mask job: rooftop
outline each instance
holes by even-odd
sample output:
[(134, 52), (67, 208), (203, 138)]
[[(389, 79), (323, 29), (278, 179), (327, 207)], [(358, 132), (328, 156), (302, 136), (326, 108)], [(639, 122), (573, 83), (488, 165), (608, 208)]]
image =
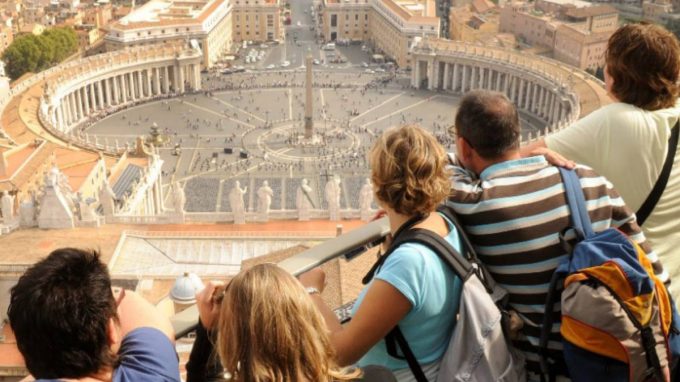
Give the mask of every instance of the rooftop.
[(129, 13), (112, 26), (112, 29), (121, 29), (125, 30), (158, 26), (180, 25), (201, 24), (221, 5), (227, 2), (227, 0), (152, 0)]

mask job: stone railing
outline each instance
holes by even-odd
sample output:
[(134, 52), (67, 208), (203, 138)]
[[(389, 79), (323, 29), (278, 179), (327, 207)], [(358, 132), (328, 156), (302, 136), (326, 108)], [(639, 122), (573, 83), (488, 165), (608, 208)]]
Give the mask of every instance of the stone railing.
[[(343, 256), (351, 258), (380, 243), (389, 232), (388, 220), (384, 218), (365, 225), (333, 239), (327, 240), (314, 247), (302, 252), (279, 263), (278, 265), (293, 275), (297, 275), (338, 257)], [(198, 309), (194, 305), (172, 317), (172, 322), (177, 338), (183, 337), (194, 330), (198, 322)]]
[[(168, 211), (163, 215), (148, 216), (146, 215), (135, 215), (120, 213), (106, 218), (106, 224), (135, 224), (146, 225), (169, 224), (202, 223), (230, 223), (235, 221), (233, 212), (185, 212), (183, 215), (177, 214), (173, 211)], [(273, 221), (298, 220), (299, 215), (297, 210), (270, 210), (267, 216), (267, 221)], [(344, 220), (355, 220), (361, 218), (361, 211), (358, 209), (340, 209), (340, 223)], [(309, 220), (328, 220), (330, 216), (329, 210), (319, 209), (313, 209), (309, 211)], [(263, 222), (259, 213), (255, 212), (245, 212), (245, 219), (247, 223), (259, 223)], [(371, 215), (375, 214), (376, 210), (371, 210)]]

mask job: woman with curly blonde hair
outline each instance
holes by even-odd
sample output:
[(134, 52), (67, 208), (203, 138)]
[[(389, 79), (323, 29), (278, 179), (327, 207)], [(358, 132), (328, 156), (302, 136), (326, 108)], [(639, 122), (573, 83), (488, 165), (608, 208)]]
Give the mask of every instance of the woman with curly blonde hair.
[[(331, 339), (340, 365), (357, 365), (380, 364), (392, 370), (399, 381), (415, 380), (405, 360), (391, 357), (387, 352), (384, 337), (398, 325), (429, 381), (436, 380), (440, 361), (447, 348), (455, 323), (455, 317), (460, 299), (461, 281), (433, 251), (421, 244), (407, 242), (394, 249), (379, 267), (360, 295), (354, 308), (352, 320), (343, 327), (316, 293), (312, 295), (322, 313), (331, 332)], [(449, 194), (450, 182), (445, 151), (430, 133), (416, 126), (405, 126), (384, 132), (374, 145), (369, 155), (375, 194), (378, 204), (389, 219), (391, 234), (396, 234), (402, 226), (430, 230), (441, 236), (460, 252), (460, 240), (452, 223), (435, 211)], [(322, 291), (325, 277), (321, 270), (316, 269), (300, 276), (302, 284)]]
[[(261, 264), (240, 273), (226, 286), (220, 283), (211, 282), (196, 296), (202, 328), (216, 331), (214, 347), (222, 366), (231, 373), (233, 380), (252, 382), (286, 382), (290, 381), (313, 382), (328, 382), (360, 379), (362, 372), (357, 368), (339, 368), (335, 360), (335, 354), (330, 342), (323, 318), (303, 287), (297, 279), (274, 264)], [(192, 361), (187, 365), (189, 381), (207, 380), (205, 364), (196, 365), (195, 351), (192, 351)], [(195, 346), (204, 347), (211, 342), (197, 338)], [(206, 349), (202, 349), (204, 354), (212, 354)]]

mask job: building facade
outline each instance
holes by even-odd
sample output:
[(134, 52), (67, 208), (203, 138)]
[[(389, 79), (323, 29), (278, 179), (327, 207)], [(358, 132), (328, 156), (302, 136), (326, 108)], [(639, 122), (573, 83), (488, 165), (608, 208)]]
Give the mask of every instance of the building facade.
[(499, 31), (503, 33), (513, 33), (522, 43), (535, 47), (543, 47), (551, 51), (554, 58), (579, 68), (594, 70), (604, 65), (604, 52), (608, 39), (618, 27), (618, 11), (609, 5), (598, 5), (576, 0), (540, 0), (533, 4), (522, 2), (509, 3), (501, 11)]
[(336, 41), (337, 39), (356, 40), (364, 41), (369, 39), (369, 19), (372, 7), (368, 0), (357, 0), (352, 2), (348, 2), (340, 0), (323, 0), (322, 5), (323, 11), (321, 15), (322, 19), (322, 35), (326, 41)]
[(110, 51), (132, 46), (149, 45), (160, 43), (183, 42), (190, 40), (195, 40), (203, 55), (203, 67), (210, 67), (224, 55), (231, 50), (232, 36), (232, 3), (228, 0), (199, 0), (189, 3), (172, 0), (152, 0), (132, 12), (111, 26), (105, 38), (106, 51)]
[(440, 21), (436, 14), (436, 8), (434, 0), (425, 0), (421, 1), (415, 0), (408, 1), (392, 0), (382, 0), (373, 3), (373, 10), (369, 24), (369, 39), (376, 50), (392, 58), (399, 67), (411, 67), (410, 48), (415, 37), (439, 37)]
[(282, 41), (284, 37), (283, 23), (281, 21), (282, 14), (281, 9), (282, 5), (280, 0), (234, 0), (232, 15), (233, 35), (234, 42), (249, 41), (255, 41), (259, 42), (270, 41)]
[(321, 5), (322, 35), (326, 41), (344, 40), (349, 41), (370, 41), (376, 53), (381, 53), (389, 57), (400, 67), (410, 67), (409, 50), (414, 38), (423, 36), (438, 37), (440, 32), (440, 20), (436, 15), (436, 5), (434, 0), (323, 0)]

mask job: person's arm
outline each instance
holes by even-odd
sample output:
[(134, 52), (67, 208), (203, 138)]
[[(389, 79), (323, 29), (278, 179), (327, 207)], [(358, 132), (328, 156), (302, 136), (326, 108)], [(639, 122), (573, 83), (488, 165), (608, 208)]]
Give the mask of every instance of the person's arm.
[(631, 240), (638, 244), (645, 253), (652, 264), (654, 273), (664, 284), (669, 284), (671, 280), (668, 273), (664, 268), (657, 255), (646, 238), (642, 230), (637, 223), (635, 215), (631, 209), (626, 206), (623, 200), (613, 187), (610, 182), (607, 182), (607, 190), (612, 202), (612, 226), (617, 228), (630, 237)]
[(174, 330), (168, 318), (163, 315), (158, 309), (136, 293), (127, 289), (118, 306), (118, 314), (121, 332), (121, 336), (123, 337), (134, 330), (143, 327), (148, 327), (157, 329), (167, 336), (173, 344), (176, 336)]
[(542, 138), (541, 138), (526, 145), (521, 146), (520, 149), (520, 153), (522, 157), (526, 157), (533, 156), (532, 151), (533, 153), (536, 149), (540, 149), (547, 148), (547, 146), (544, 139)]
[[(311, 295), (311, 297), (323, 316), (331, 333), (331, 341), (336, 352), (336, 359), (340, 366), (346, 366), (355, 363), (392, 330), (398, 323), (412, 308), (411, 302), (398, 290), (388, 282), (376, 278), (372, 283), (355, 315), (347, 325), (341, 326), (335, 315), (318, 294)], [(318, 277), (322, 271), (318, 268), (310, 275), (302, 274), (300, 280), (304, 286), (313, 286), (321, 291), (323, 287), (323, 278)]]
[(542, 138), (520, 148), (520, 153), (521, 157), (542, 156), (552, 165), (569, 169), (575, 168), (576, 164), (575, 162), (567, 158), (555, 151), (548, 148), (544, 139)]
[(220, 282), (208, 282), (204, 289), (197, 293), (196, 297), (196, 301), (199, 312), (199, 321), (196, 331), (196, 338), (186, 366), (187, 374), (187, 382), (198, 382), (205, 381), (219, 373), (223, 369), (216, 356), (213, 356), (214, 352), (213, 340), (214, 330), (214, 326), (219, 315), (219, 305), (216, 301), (216, 293), (222, 293), (224, 284)]

